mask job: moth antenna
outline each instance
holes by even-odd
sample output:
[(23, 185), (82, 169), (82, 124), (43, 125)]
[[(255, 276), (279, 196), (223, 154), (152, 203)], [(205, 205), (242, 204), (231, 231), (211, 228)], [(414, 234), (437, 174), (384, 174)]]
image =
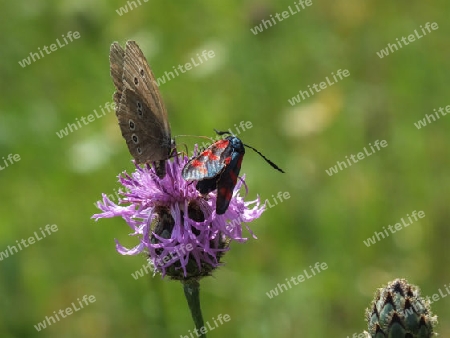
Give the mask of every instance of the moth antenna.
[(281, 172), (282, 173), (286, 173), (280, 168), (273, 162), (267, 158), (260, 152), (256, 149), (251, 146), (244, 144), (244, 146), (250, 148), (260, 155), (261, 157), (275, 169)]
[(213, 130), (219, 135), (233, 135), (228, 131), (219, 131), (215, 129)]

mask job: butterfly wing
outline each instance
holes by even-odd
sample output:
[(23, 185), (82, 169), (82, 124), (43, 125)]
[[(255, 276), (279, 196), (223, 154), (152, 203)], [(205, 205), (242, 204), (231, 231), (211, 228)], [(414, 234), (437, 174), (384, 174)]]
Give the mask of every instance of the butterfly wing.
[(164, 161), (169, 158), (173, 147), (170, 128), (165, 107), (163, 102), (154, 76), (139, 46), (133, 41), (128, 41), (124, 51), (118, 43), (113, 43), (110, 50), (110, 68), (116, 91), (113, 97), (117, 105), (116, 112), (122, 134), (126, 141), (131, 154), (138, 163), (160, 162), (157, 168), (157, 175), (164, 178), (165, 172)]
[(110, 74), (113, 80), (116, 91), (113, 96), (116, 108), (116, 112), (118, 109), (123, 89), (123, 68), (124, 62), (125, 52), (121, 46), (117, 43), (114, 43), (111, 45), (109, 58), (110, 60)]

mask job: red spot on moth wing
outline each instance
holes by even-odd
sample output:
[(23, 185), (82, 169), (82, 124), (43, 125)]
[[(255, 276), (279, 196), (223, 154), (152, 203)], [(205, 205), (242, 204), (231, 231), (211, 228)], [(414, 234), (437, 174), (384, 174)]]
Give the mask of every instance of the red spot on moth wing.
[(229, 164), (231, 160), (231, 156), (228, 157), (224, 159), (224, 164), (227, 165)]
[(211, 146), (215, 146), (213, 147), (220, 149), (224, 149), (228, 147), (230, 141), (225, 139), (224, 140), (220, 140), (216, 142)]
[(230, 200), (233, 193), (232, 193), (231, 189), (229, 189), (226, 187), (221, 187), (219, 190), (219, 194), (223, 196), (228, 200)]
[(208, 148), (200, 155), (203, 157), (207, 157), (207, 160), (216, 161), (220, 159), (220, 157), (216, 155), (216, 154), (212, 151), (216, 149), (212, 149)]
[(239, 171), (240, 170), (243, 158), (243, 155), (241, 155), (240, 157), (239, 155), (238, 163), (237, 161), (236, 167)]
[(212, 153), (211, 149), (209, 148), (205, 149), (201, 154), (202, 158), (203, 156), (205, 157), (209, 157)]
[(204, 167), (204, 162), (200, 160), (196, 159), (194, 159), (193, 161), (192, 159), (191, 165), (192, 167), (201, 169), (201, 167)]
[(226, 201), (227, 201), (231, 200), (232, 196), (232, 190), (227, 188), (228, 187), (221, 187), (218, 192), (220, 194), (218, 195), (224, 196)]
[(193, 159), (195, 160), (192, 160), (191, 165), (193, 169), (194, 170), (198, 172), (199, 174), (204, 175), (208, 174), (208, 169), (206, 169), (205, 163), (197, 159)]
[(233, 191), (228, 188), (233, 188), (231, 187), (223, 186), (218, 188), (217, 198), (216, 203), (216, 210), (217, 214), (224, 214), (226, 211), (228, 207), (231, 200)]
[(229, 172), (229, 175), (234, 185), (236, 185), (238, 177), (234, 171), (233, 170)]

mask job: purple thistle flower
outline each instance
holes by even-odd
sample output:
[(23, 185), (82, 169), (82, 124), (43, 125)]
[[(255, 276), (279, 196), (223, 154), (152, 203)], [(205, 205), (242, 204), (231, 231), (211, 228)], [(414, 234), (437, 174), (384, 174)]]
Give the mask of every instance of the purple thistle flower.
[[(130, 249), (125, 248), (116, 239), (116, 250), (123, 255), (135, 255), (143, 252), (147, 254), (154, 270), (173, 279), (183, 280), (198, 279), (209, 274), (221, 264), (220, 260), (224, 253), (229, 250), (230, 241), (246, 242), (247, 238), (242, 237), (242, 223), (248, 223), (258, 218), (265, 211), (265, 204), (261, 205), (259, 197), (255, 201), (245, 202), (238, 192), (244, 183), (244, 176), (236, 184), (228, 210), (222, 215), (217, 215), (215, 210), (216, 200), (216, 190), (205, 197), (199, 194), (192, 182), (185, 182), (180, 172), (189, 159), (185, 156), (178, 156), (170, 161), (166, 161), (166, 176), (161, 180), (149, 165), (142, 167), (136, 165), (136, 171), (130, 176), (125, 172), (119, 175), (119, 180), (126, 190), (118, 192), (124, 197), (116, 204), (103, 194), (103, 201), (96, 204), (103, 213), (92, 215), (95, 220), (120, 216), (126, 221), (132, 230), (132, 235), (139, 236), (139, 244)], [(245, 224), (251, 235), (256, 238), (249, 227)]]

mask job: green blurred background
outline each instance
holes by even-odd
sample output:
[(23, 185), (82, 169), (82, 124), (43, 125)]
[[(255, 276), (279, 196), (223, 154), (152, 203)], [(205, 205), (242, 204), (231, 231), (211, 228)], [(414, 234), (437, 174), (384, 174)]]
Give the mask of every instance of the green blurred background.
[[(93, 205), (103, 193), (111, 194), (119, 188), (116, 177), (120, 171), (134, 169), (113, 112), (60, 139), (55, 133), (113, 99), (113, 84), (109, 75), (108, 49), (112, 42), (133, 39), (140, 44), (157, 78), (204, 50), (214, 50), (216, 57), (159, 87), (167, 106), (173, 135), (186, 134), (213, 136), (212, 128), (227, 129), (243, 121), (251, 121), (254, 127), (239, 135), (247, 143), (256, 147), (286, 171), (282, 176), (251, 151), (246, 154), (241, 173), (246, 173), (250, 200), (259, 194), (263, 200), (286, 190), (292, 197), (267, 211), (250, 226), (259, 238), (243, 244), (233, 243), (231, 251), (225, 256), (226, 266), (202, 282), (201, 300), (206, 322), (219, 314), (230, 314), (231, 321), (211, 332), (207, 337), (347, 337), (365, 330), (364, 312), (376, 288), (399, 276), (421, 287), (423, 295), (432, 295), (450, 281), (448, 245), (449, 233), (449, 116), (418, 130), (413, 124), (437, 108), (450, 104), (448, 89), (450, 80), (449, 3), (439, 2), (433, 5), (403, 1), (320, 1), (255, 36), (249, 28), (295, 4), (288, 0), (276, 1), (185, 2), (149, 1), (120, 16), (116, 12), (126, 1), (18, 1), (3, 1), (0, 25), (1, 36), (0, 157), (19, 153), (21, 160), (0, 171), (1, 202), (0, 252), (48, 224), (56, 224), (60, 230), (0, 262), (0, 337), (178, 337), (188, 335), (193, 326), (180, 283), (148, 277), (135, 280), (130, 276), (146, 262), (143, 256), (120, 256), (115, 250), (114, 238), (131, 247), (138, 241), (128, 236), (129, 227), (119, 218), (95, 222), (89, 218), (98, 211)], [(38, 333), (33, 325), (86, 294), (96, 296), (96, 302)], [(348, 69), (351, 76), (292, 107), (287, 100), (339, 69)], [(388, 147), (331, 177), (324, 171), (348, 156), (359, 152), (377, 139), (388, 141)], [(390, 224), (394, 224), (414, 210), (423, 210), (427, 217), (369, 247), (362, 242)], [(403, 36), (407, 36), (427, 22), (438, 22), (439, 29), (382, 59), (375, 53)], [(328, 269), (270, 300), (265, 294), (287, 278), (298, 275), (317, 262), (326, 262)], [(44, 46), (48, 46), (69, 31), (79, 31), (80, 38), (23, 68), (18, 62)], [(445, 338), (450, 335), (450, 298), (444, 298), (431, 306), (441, 322), (436, 330)], [(192, 147), (196, 139), (179, 139)]]

